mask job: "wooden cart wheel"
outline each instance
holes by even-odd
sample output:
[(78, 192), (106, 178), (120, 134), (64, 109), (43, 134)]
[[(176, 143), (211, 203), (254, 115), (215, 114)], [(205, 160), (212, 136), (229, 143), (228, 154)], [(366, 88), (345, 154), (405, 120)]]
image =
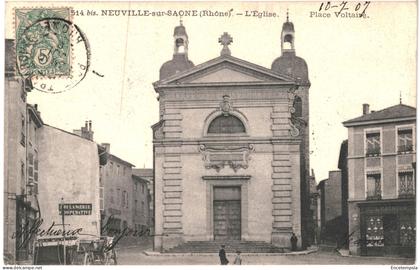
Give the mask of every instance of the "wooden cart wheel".
[(108, 265), (114, 265), (112, 264), (116, 265), (116, 257), (115, 250), (111, 250), (107, 252), (104, 255), (104, 260), (103, 264)]
[(87, 265), (92, 265), (93, 263), (93, 259), (91, 254), (89, 253), (91, 252), (86, 252), (84, 256), (84, 261), (83, 261), (84, 263), (82, 264)]
[(116, 249), (112, 249), (112, 258), (115, 266), (116, 264), (117, 266), (117, 254), (115, 250)]

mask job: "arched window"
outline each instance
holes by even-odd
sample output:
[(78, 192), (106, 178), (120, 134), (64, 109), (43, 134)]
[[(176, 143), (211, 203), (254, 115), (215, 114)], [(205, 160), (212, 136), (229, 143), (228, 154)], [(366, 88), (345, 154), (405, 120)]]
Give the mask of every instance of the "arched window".
[(294, 106), (295, 111), (293, 115), (296, 117), (302, 117), (302, 101), (300, 97), (296, 96), (293, 103), (293, 108)]
[(237, 117), (232, 115), (222, 115), (217, 117), (210, 123), (210, 124), (208, 128), (208, 134), (229, 134), (240, 133), (244, 133), (246, 132), (245, 127), (241, 120)]
[(180, 38), (176, 39), (177, 54), (178, 53), (185, 53), (185, 43), (183, 39), (181, 38)]
[(292, 48), (293, 46), (292, 47), (293, 40), (293, 36), (289, 34), (284, 36), (284, 41), (283, 39), (284, 43), (283, 43), (284, 45), (284, 49), (294, 49)]

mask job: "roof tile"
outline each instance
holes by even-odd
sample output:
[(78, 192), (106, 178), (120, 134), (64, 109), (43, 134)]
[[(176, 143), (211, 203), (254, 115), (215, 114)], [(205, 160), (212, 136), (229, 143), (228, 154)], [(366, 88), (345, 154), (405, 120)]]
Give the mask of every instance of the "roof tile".
[(353, 119), (348, 120), (342, 123), (346, 126), (350, 124), (361, 122), (374, 121), (386, 120), (388, 119), (399, 118), (416, 117), (416, 108), (406, 105), (402, 104), (398, 104), (381, 110), (369, 113)]

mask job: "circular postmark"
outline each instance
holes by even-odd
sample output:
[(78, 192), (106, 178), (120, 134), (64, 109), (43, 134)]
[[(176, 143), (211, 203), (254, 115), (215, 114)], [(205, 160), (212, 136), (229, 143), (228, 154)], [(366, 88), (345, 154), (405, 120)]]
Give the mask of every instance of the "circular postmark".
[(16, 43), (17, 70), (22, 77), (30, 79), (33, 88), (48, 93), (59, 93), (72, 88), (82, 81), (86, 75), (90, 65), (90, 51), (88, 41), (85, 35), (78, 26), (67, 20), (62, 18), (44, 18), (34, 22), (25, 28), (17, 38)]

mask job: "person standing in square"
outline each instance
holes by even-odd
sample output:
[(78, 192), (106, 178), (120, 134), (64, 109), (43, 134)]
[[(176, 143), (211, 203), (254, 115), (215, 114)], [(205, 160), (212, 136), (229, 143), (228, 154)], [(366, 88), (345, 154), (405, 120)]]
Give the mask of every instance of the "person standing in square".
[(297, 251), (297, 243), (298, 239), (294, 232), (293, 232), (290, 240), (291, 242), (291, 250), (293, 251)]
[(242, 263), (242, 259), (240, 253), (241, 255), (241, 250), (240, 252), (238, 249), (237, 254), (235, 258), (234, 264), (237, 265), (241, 265)]
[(219, 256), (221, 264), (222, 265), (227, 265), (229, 262), (226, 256), (226, 253), (224, 247), (225, 249), (225, 245), (221, 245), (221, 249), (219, 251)]

